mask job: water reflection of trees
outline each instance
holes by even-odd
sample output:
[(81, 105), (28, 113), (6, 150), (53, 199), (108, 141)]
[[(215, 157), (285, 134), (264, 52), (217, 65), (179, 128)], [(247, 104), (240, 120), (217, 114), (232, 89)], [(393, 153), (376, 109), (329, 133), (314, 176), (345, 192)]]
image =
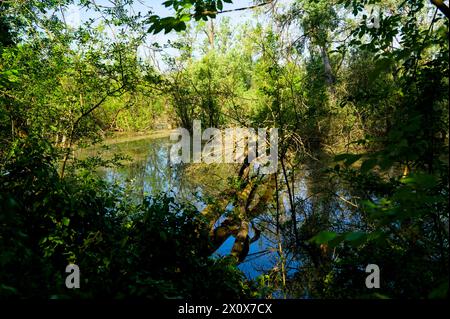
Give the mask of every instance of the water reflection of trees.
[[(248, 238), (255, 238), (255, 232), (260, 231), (262, 235), (249, 248), (239, 267), (252, 278), (263, 274), (272, 296), (279, 294), (283, 297), (311, 297), (323, 294), (327, 287), (326, 278), (336, 270), (336, 263), (343, 252), (325, 244), (319, 245), (310, 241), (313, 236), (325, 230), (341, 233), (358, 230), (367, 231), (371, 226), (354, 200), (368, 195), (348, 186), (342, 181), (332, 177), (325, 169), (329, 166), (326, 157), (319, 160), (305, 160), (287, 164), (284, 171), (280, 167), (276, 179), (275, 196), (266, 205), (265, 210), (248, 220)], [(168, 139), (158, 139), (132, 142), (114, 147), (112, 151), (120, 151), (134, 159), (122, 168), (110, 168), (106, 170), (106, 178), (127, 187), (138, 199), (144, 196), (164, 192), (171, 193), (180, 199), (195, 204), (200, 211), (208, 204), (208, 198), (219, 199), (227, 195), (225, 191), (231, 182), (227, 177), (236, 176), (237, 172), (235, 166), (196, 164), (171, 166), (168, 157), (170, 145)], [(347, 267), (347, 272), (360, 273), (356, 264)], [(227, 242), (223, 245), (231, 245), (226, 248), (227, 255), (235, 242)], [(221, 217), (229, 208), (219, 212)], [(213, 225), (217, 228), (224, 219)]]

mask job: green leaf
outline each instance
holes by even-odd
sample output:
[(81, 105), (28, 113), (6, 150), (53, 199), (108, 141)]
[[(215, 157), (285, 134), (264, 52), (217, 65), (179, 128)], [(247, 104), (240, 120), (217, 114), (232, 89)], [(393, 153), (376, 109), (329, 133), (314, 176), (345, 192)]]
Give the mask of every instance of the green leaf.
[(191, 20), (191, 16), (187, 14), (185, 14), (181, 16), (179, 20), (181, 22), (187, 22)]
[(344, 163), (346, 166), (350, 166), (351, 165), (357, 161), (362, 157), (362, 154), (351, 154), (345, 153), (347, 154), (340, 154), (336, 156), (335, 156), (334, 160), (335, 162), (344, 161)]
[(65, 216), (62, 220), (62, 224), (65, 226), (68, 226), (70, 222), (70, 219), (66, 217)]
[(4, 284), (0, 284), (0, 295), (1, 293), (3, 297), (4, 296), (8, 294), (16, 294), (17, 292), (17, 291), (14, 287), (8, 286)]
[(378, 160), (375, 158), (371, 158), (366, 160), (362, 163), (362, 164), (360, 168), (361, 173), (365, 174), (366, 173), (372, 169), (377, 165)]
[(346, 241), (353, 246), (357, 247), (361, 245), (366, 242), (367, 238), (367, 234), (363, 232), (351, 232), (347, 234), (346, 233), (345, 240)]
[(177, 24), (173, 27), (174, 30), (178, 32), (181, 31), (185, 30), (187, 27), (185, 23), (183, 22), (181, 22)]
[(389, 296), (378, 293), (374, 293), (373, 296), (375, 299), (390, 299)]
[(224, 10), (223, 9), (223, 4), (221, 0), (217, 0), (217, 9), (220, 11)]
[(354, 241), (359, 240), (365, 237), (367, 234), (363, 232), (350, 232), (345, 236), (345, 240), (350, 241)]
[(327, 243), (332, 240), (338, 236), (337, 233), (328, 231), (322, 231), (310, 239), (310, 242), (314, 242), (317, 244), (322, 244)]
[(412, 185), (417, 186), (421, 188), (432, 188), (436, 186), (438, 181), (438, 180), (435, 176), (428, 174), (420, 173), (416, 173), (418, 174), (412, 174), (400, 180), (402, 184), (408, 185)]
[(340, 235), (337, 236), (333, 239), (328, 242), (328, 244), (331, 248), (336, 247), (345, 239), (344, 236)]
[(440, 284), (437, 288), (433, 289), (429, 295), (429, 298), (432, 299), (442, 299), (447, 298), (448, 294), (449, 283), (448, 282), (448, 277), (447, 280), (446, 280)]
[(367, 235), (367, 241), (378, 241), (383, 239), (384, 235), (384, 234), (381, 230), (377, 230), (377, 231), (372, 232), (368, 234)]
[(386, 157), (381, 157), (378, 163), (379, 167), (384, 170), (390, 168), (395, 163), (392, 160)]

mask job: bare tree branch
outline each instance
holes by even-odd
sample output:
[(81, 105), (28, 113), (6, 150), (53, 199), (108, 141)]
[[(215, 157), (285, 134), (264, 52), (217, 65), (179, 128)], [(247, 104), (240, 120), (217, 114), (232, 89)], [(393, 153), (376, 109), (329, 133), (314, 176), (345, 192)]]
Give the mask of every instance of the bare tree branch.
[(450, 19), (450, 11), (449, 7), (445, 4), (443, 0), (431, 0), (431, 3), (435, 5), (446, 17)]

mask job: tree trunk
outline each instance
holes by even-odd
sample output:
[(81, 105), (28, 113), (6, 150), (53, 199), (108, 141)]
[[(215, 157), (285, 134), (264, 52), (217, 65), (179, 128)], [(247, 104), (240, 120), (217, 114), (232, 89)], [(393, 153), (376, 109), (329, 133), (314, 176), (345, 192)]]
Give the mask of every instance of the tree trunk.
[(325, 78), (326, 76), (326, 82), (329, 87), (332, 87), (335, 82), (335, 77), (333, 73), (329, 58), (328, 53), (325, 47), (326, 46), (320, 46), (321, 53), (322, 59), (324, 66)]
[(210, 21), (208, 29), (208, 39), (210, 46), (211, 49), (214, 49), (215, 31), (213, 19), (210, 19)]

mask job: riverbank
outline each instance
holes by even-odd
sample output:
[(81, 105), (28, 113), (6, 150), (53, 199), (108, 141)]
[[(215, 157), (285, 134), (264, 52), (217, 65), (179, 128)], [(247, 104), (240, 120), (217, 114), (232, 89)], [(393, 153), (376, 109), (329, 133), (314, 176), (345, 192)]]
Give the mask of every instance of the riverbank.
[(136, 141), (154, 138), (152, 139), (167, 138), (170, 136), (171, 130), (167, 129), (162, 129), (164, 130), (159, 130), (143, 132), (120, 132), (112, 133), (112, 135), (106, 137), (104, 141), (102, 141), (102, 145), (110, 145)]

